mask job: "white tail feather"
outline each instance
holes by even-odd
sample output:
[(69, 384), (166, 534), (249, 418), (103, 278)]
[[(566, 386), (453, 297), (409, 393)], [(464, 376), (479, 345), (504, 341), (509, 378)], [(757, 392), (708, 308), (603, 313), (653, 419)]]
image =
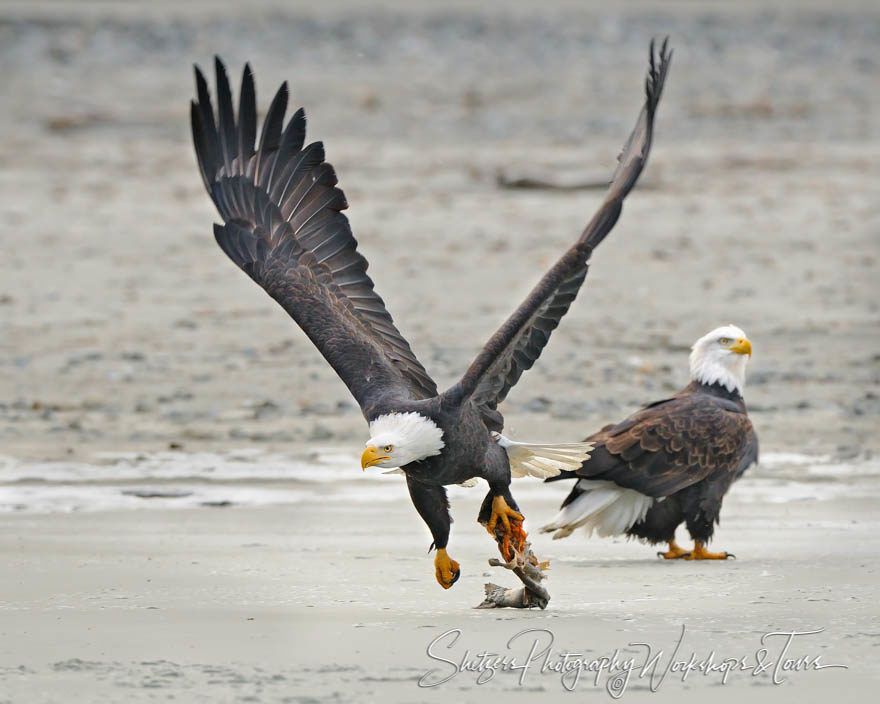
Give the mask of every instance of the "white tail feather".
[(580, 479), (576, 486), (584, 492), (560, 510), (553, 520), (542, 528), (542, 532), (554, 532), (553, 539), (558, 539), (566, 537), (579, 527), (584, 527), (589, 537), (595, 532), (601, 537), (605, 537), (624, 534), (633, 525), (643, 520), (655, 500), (632, 489), (623, 488), (610, 481)]
[(542, 479), (558, 475), (561, 471), (578, 469), (590, 457), (589, 453), (593, 448), (593, 443), (543, 444), (534, 444), (514, 442), (499, 433), (492, 434), (500, 446), (506, 450), (510, 464), (511, 476), (515, 478), (530, 476)]

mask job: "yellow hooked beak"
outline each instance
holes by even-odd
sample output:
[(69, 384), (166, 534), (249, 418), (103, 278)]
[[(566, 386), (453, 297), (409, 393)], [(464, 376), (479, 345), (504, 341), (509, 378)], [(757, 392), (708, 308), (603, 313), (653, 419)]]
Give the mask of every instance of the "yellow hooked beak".
[(746, 338), (739, 338), (735, 343), (728, 348), (729, 350), (738, 354), (746, 354), (751, 358), (752, 350), (750, 341)]
[(361, 458), (362, 470), (364, 470), (368, 467), (372, 466), (384, 461), (391, 459), (390, 456), (381, 454), (380, 453), (375, 446), (369, 446), (364, 451)]

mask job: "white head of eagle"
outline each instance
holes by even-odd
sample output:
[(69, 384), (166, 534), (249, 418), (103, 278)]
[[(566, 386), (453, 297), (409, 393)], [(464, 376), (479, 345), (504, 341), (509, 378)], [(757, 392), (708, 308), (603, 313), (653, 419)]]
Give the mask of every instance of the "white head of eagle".
[(371, 436), (362, 455), (362, 467), (377, 466), (385, 468), (395, 468), (439, 454), (444, 446), (442, 438), (443, 431), (433, 420), (415, 412), (389, 413), (378, 417), (369, 423)]
[(750, 342), (743, 331), (734, 325), (727, 325), (715, 329), (695, 342), (690, 355), (690, 371), (692, 380), (709, 385), (717, 383), (723, 386), (729, 391), (742, 393), (745, 383), (745, 368), (752, 351)]

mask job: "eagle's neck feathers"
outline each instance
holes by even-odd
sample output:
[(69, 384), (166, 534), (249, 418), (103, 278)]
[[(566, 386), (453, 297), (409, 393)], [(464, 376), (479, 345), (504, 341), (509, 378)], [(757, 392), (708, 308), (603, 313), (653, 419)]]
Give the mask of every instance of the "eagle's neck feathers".
[(715, 384), (722, 386), (731, 392), (742, 394), (745, 383), (745, 369), (747, 360), (744, 356), (739, 356), (728, 363), (723, 363), (711, 358), (694, 360), (692, 355), (690, 368), (691, 372), (691, 379), (707, 386), (711, 386)]

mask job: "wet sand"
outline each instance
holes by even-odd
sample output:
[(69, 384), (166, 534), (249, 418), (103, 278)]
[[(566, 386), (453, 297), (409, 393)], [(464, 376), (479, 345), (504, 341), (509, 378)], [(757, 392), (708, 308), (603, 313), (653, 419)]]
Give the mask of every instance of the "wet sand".
[[(427, 533), (405, 501), (357, 506), (356, 515), (343, 506), (3, 516), (3, 555), (1, 648), (3, 696), (9, 701), (275, 701), (480, 701), (493, 696), (561, 701), (567, 686), (589, 701), (610, 701), (607, 673), (583, 673), (577, 682), (550, 669), (564, 651), (592, 660), (615, 652), (644, 664), (647, 642), (660, 657), (650, 701), (743, 701), (821, 701), (845, 689), (849, 701), (866, 701), (876, 686), (878, 543), (877, 498), (782, 504), (741, 502), (732, 494), (715, 544), (738, 554), (735, 561), (699, 564), (659, 561), (648, 547), (622, 541), (540, 540), (541, 556), (551, 558), (551, 603), (546, 611), (472, 610), (486, 581), (513, 585), (507, 576), (485, 566), (490, 541), (473, 521), (479, 502), (477, 495), (456, 498), (452, 554), (462, 563), (463, 578), (445, 593), (433, 581)], [(773, 668), (755, 676), (754, 659), (764, 633), (824, 629), (823, 633), (797, 637), (785, 657), (820, 657), (823, 664), (845, 664), (850, 668), (780, 673), (785, 683), (772, 685)], [(435, 688), (419, 689), (417, 682), (433, 669), (425, 684), (449, 677), (464, 656), (477, 667), (481, 651), (527, 660), (536, 637), (543, 651), (553, 633), (551, 664), (538, 657), (519, 684), (520, 671), (498, 672), (488, 683), (477, 684), (478, 672), (461, 672)], [(706, 659), (713, 650), (717, 659), (750, 658), (750, 670), (733, 672), (722, 687), (720, 673), (661, 674), (670, 660)], [(652, 679), (636, 668), (624, 690), (624, 701), (647, 700)], [(460, 640), (450, 648), (443, 637), (427, 655), (428, 645), (451, 629), (461, 629)], [(778, 660), (783, 638), (769, 639), (764, 664)], [(548, 516), (554, 507), (548, 500), (534, 500), (530, 509)], [(523, 635), (508, 647), (508, 640), (527, 628), (543, 632)], [(678, 652), (672, 655), (684, 625), (686, 632)]]

